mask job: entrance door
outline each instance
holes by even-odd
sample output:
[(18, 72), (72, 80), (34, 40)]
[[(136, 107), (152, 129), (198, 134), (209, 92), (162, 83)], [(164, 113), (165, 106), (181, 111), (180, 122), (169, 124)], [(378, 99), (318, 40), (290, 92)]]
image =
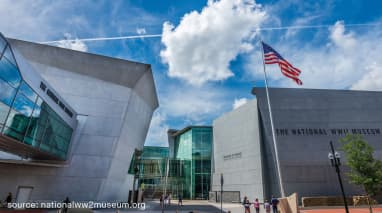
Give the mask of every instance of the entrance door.
[(29, 201), (30, 199), (31, 194), (33, 189), (33, 187), (27, 186), (19, 186), (18, 189), (16, 199), (16, 203), (25, 203)]

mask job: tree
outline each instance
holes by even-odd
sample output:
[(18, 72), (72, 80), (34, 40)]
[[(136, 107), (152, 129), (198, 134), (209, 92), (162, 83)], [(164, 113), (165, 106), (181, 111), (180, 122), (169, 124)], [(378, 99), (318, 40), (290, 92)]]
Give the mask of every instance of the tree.
[(370, 210), (371, 213), (372, 211), (369, 198), (375, 195), (382, 190), (382, 161), (375, 159), (373, 155), (374, 151), (372, 147), (364, 140), (362, 136), (358, 135), (350, 135), (350, 134), (339, 140), (342, 144), (342, 150), (344, 151), (347, 161), (346, 165), (350, 167), (350, 171), (347, 175), (350, 177), (350, 182), (363, 187), (366, 194)]

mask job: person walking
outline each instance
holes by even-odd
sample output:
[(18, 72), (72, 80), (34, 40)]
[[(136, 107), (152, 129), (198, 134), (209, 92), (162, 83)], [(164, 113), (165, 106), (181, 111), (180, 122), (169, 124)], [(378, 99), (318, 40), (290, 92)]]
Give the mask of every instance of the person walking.
[(256, 198), (254, 202), (254, 206), (256, 213), (259, 213), (260, 211), (260, 204), (258, 198)]
[(278, 213), (278, 206), (279, 200), (273, 196), (272, 195), (271, 203), (273, 211), (273, 213)]
[(264, 204), (264, 208), (266, 213), (270, 213), (271, 211), (271, 206), (269, 202), (267, 201), (269, 200), (265, 200)]
[(243, 205), (245, 210), (245, 213), (250, 213), (250, 206), (251, 204), (248, 199), (247, 196), (245, 196), (243, 201)]
[(179, 205), (183, 206), (183, 201), (182, 203), (183, 198), (182, 200), (182, 196), (180, 193), (178, 196), (178, 207)]
[(164, 198), (163, 193), (160, 197), (160, 206), (163, 210), (164, 204)]
[(8, 204), (11, 203), (13, 199), (12, 194), (13, 193), (9, 192), (5, 200), (5, 202), (6, 206), (4, 207), (8, 208)]
[(168, 194), (166, 194), (164, 198), (164, 205), (167, 205), (168, 203)]
[(63, 202), (64, 205), (63, 206), (62, 212), (65, 213), (69, 212), (68, 211), (69, 205), (70, 202), (69, 197), (66, 197), (64, 201)]
[(168, 196), (168, 204), (170, 207), (171, 203), (171, 193), (169, 193)]

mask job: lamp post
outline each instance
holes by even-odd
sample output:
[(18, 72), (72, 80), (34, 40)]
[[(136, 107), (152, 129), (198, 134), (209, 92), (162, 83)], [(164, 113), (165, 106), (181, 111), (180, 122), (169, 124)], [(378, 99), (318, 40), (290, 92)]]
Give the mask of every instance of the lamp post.
[(329, 152), (328, 157), (330, 161), (332, 166), (336, 168), (336, 171), (341, 189), (344, 202), (345, 208), (346, 213), (349, 213), (346, 197), (344, 190), (344, 189), (340, 172), (339, 166), (341, 165), (340, 158), (341, 156), (339, 155), (341, 154), (334, 150), (334, 149), (332, 141), (330, 141), (331, 152)]

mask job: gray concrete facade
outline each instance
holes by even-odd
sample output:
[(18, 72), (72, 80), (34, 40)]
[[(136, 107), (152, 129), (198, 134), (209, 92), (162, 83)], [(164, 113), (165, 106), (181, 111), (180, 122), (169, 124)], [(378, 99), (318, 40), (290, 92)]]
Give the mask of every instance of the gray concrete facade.
[[(339, 139), (348, 134), (360, 134), (375, 150), (375, 157), (382, 160), (382, 102), (382, 92), (364, 91), (334, 90), (300, 89), (270, 88), (269, 92), (279, 153), (282, 179), (286, 195), (298, 192), (299, 196), (313, 196), (340, 195), (340, 190), (335, 170), (330, 164), (328, 157), (330, 149), (329, 142), (333, 141), (336, 150), (342, 154), (342, 168), (345, 191), (348, 196), (363, 194), (362, 189), (349, 183), (345, 173), (349, 170), (344, 164), (346, 160), (344, 155), (340, 150)], [(218, 173), (237, 169), (235, 181), (227, 180), (236, 184), (233, 188), (227, 185), (227, 189), (243, 191), (242, 198), (246, 193), (252, 200), (251, 193), (259, 198), (263, 197), (269, 199), (271, 195), (280, 196), (280, 191), (275, 164), (275, 157), (265, 88), (255, 88), (253, 92), (256, 96), (257, 105), (253, 101), (221, 117), (214, 121), (215, 174), (213, 181), (214, 190), (220, 190), (217, 188), (219, 181), (217, 177)], [(246, 148), (261, 151), (260, 157), (248, 159), (246, 164), (239, 159), (235, 165), (221, 157), (229, 153), (237, 153), (239, 149), (244, 150), (246, 145), (246, 141), (253, 144)], [(263, 195), (260, 189), (257, 193), (253, 188), (247, 193), (247, 183), (244, 179), (248, 177), (262, 179)], [(257, 174), (246, 174), (245, 178), (241, 178), (243, 172), (251, 170), (254, 166), (251, 164), (258, 164), (261, 169), (252, 172)], [(255, 134), (245, 128), (255, 125)], [(253, 116), (245, 108), (258, 112), (257, 116)], [(243, 150), (242, 158), (245, 157)], [(244, 140), (243, 137), (250, 137)]]
[(223, 174), (224, 182), (223, 191), (240, 191), (241, 200), (246, 195), (252, 202), (256, 197), (263, 201), (263, 185), (261, 149), (257, 104), (257, 100), (253, 100), (236, 109), (221, 116), (213, 122), (213, 133), (214, 169), (212, 179), (212, 191), (220, 191), (220, 174)]
[(15, 196), (19, 187), (34, 187), (29, 200), (53, 200), (62, 201), (67, 195), (72, 200), (100, 200), (104, 201), (121, 200), (128, 200), (128, 190), (133, 188), (133, 176), (127, 173), (135, 149), (142, 149), (147, 133), (153, 112), (159, 106), (153, 76), (150, 65), (133, 62), (34, 43), (9, 39), (12, 46), (28, 63), (73, 108), (77, 114), (77, 127), (73, 135), (67, 161), (61, 164), (51, 164), (47, 162), (40, 164), (29, 163), (24, 161), (8, 163), (3, 160), (0, 164), (0, 194), (4, 195), (11, 191)]

